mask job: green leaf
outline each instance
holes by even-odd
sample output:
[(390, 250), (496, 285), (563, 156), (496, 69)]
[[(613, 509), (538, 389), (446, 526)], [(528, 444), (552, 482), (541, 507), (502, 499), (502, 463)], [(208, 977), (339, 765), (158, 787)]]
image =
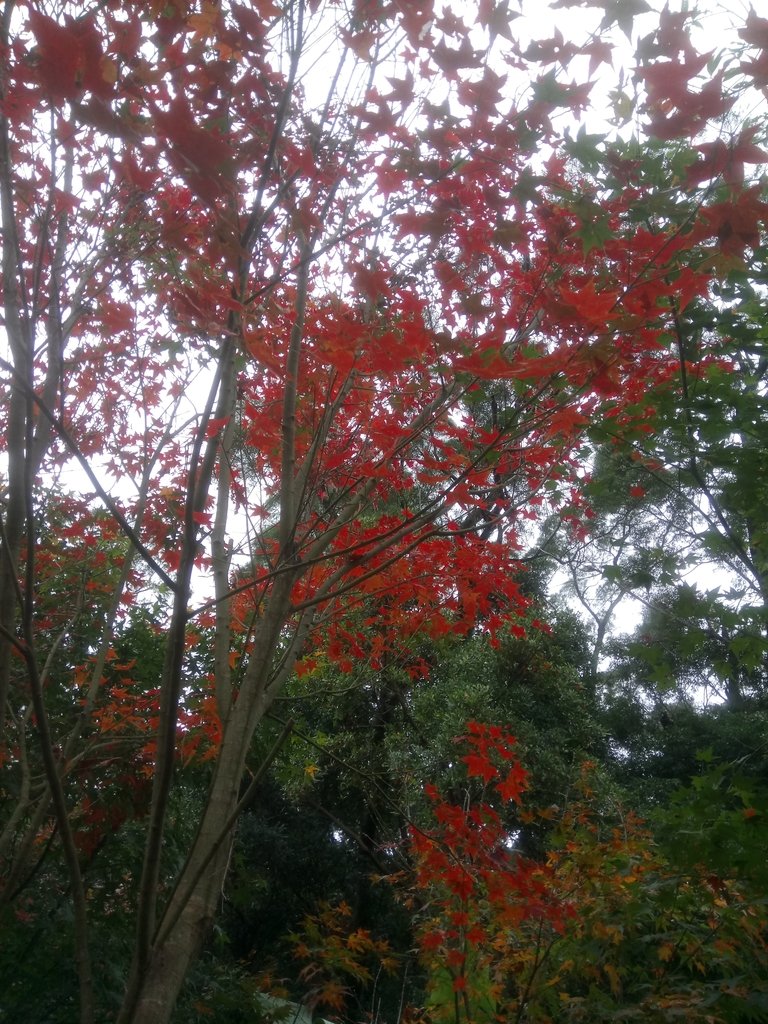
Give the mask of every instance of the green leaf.
[(637, 15), (649, 12), (653, 9), (645, 0), (603, 0), (602, 3), (595, 5), (604, 8), (605, 14), (598, 31), (608, 30), (616, 23), (631, 42), (633, 20)]
[(575, 139), (570, 137), (570, 133), (566, 130), (564, 148), (569, 155), (580, 162), (586, 168), (591, 169), (599, 166), (604, 158), (604, 153), (597, 147), (606, 140), (602, 134), (587, 134), (586, 127), (582, 126), (579, 130)]
[(538, 78), (532, 85), (533, 95), (536, 102), (556, 107), (570, 107), (572, 102), (572, 89), (558, 80), (556, 71), (552, 70)]
[(602, 572), (603, 577), (610, 582), (618, 582), (622, 579), (623, 573), (621, 566), (611, 565), (607, 565), (603, 567)]
[(602, 248), (613, 236), (609, 215), (598, 205), (585, 197), (579, 197), (572, 205), (573, 212), (579, 217), (580, 227), (573, 233), (581, 240), (585, 256), (594, 248)]

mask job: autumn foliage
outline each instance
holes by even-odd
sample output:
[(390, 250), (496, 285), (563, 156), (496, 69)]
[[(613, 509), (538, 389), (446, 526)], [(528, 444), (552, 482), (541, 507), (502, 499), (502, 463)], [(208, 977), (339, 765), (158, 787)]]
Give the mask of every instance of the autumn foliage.
[[(428, 1022), (541, 1021), (684, 1020), (710, 1023), (759, 1018), (768, 997), (766, 928), (768, 921), (759, 891), (737, 876), (713, 874), (703, 862), (684, 869), (658, 847), (647, 825), (620, 806), (601, 806), (590, 777), (596, 767), (585, 763), (567, 807), (509, 809), (507, 801), (521, 802), (520, 787), (510, 793), (502, 781), (513, 772), (521, 781), (525, 774), (515, 756), (513, 739), (505, 729), (469, 722), (464, 760), (469, 778), (464, 805), (449, 803), (434, 787), (430, 788), (434, 826), (413, 831), (414, 877), (407, 898), (419, 922), (420, 955), (429, 977), (429, 998), (420, 1018)], [(554, 823), (552, 848), (544, 862), (528, 860), (515, 846), (515, 819)], [(481, 791), (472, 790), (472, 778), (484, 780)]]
[[(690, 305), (743, 266), (763, 235), (768, 205), (751, 171), (767, 159), (760, 125), (728, 116), (766, 89), (767, 21), (751, 10), (724, 54), (698, 53), (693, 12), (562, 0), (552, 10), (576, 7), (595, 22), (582, 38), (530, 38), (508, 0), (479, 0), (458, 10), (432, 1), (110, 0), (97, 3), (8, 0), (0, 16), (0, 214), (2, 218), (2, 462), (0, 466), (0, 782), (5, 800), (0, 841), (4, 912), (13, 929), (54, 913), (34, 885), (49, 865), (56, 899), (69, 908), (59, 951), (79, 996), (67, 1019), (165, 1023), (217, 914), (235, 825), (291, 727), (263, 751), (264, 724), (295, 672), (308, 677), (322, 660), (348, 673), (361, 658), (381, 666), (401, 642), (529, 628), (521, 556), (530, 522), (553, 516), (583, 536), (592, 511), (582, 489), (590, 471), (583, 433), (596, 421), (629, 433), (652, 430), (647, 394), (681, 376), (674, 326)], [(482, 885), (489, 919), (449, 924), (452, 985), (495, 966), (481, 957), (480, 932), (493, 937), (501, 905), (491, 861), (510, 858), (495, 811), (461, 819), (432, 791), (443, 828), (454, 828), (458, 862), (446, 861), (447, 899), (471, 902)], [(570, 917), (555, 863), (519, 875), (521, 927), (536, 920), (559, 936)], [(524, 776), (502, 733), (470, 731), (469, 769), (506, 799), (520, 796)], [(610, 96), (611, 133), (589, 134), (587, 120), (597, 74), (612, 75), (613, 47), (623, 35), (639, 43), (631, 95), (623, 76)], [(696, 369), (729, 371), (728, 352), (713, 344)], [(130, 924), (113, 949), (102, 939), (120, 913)], [(428, 674), (427, 662), (412, 659), (412, 679)], [(420, 858), (443, 856), (415, 839)], [(121, 964), (117, 982), (101, 958)]]

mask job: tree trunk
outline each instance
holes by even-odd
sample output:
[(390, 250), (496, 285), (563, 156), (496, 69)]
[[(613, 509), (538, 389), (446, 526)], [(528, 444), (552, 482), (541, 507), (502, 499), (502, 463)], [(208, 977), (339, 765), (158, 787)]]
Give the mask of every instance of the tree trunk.
[(137, 992), (127, 1016), (121, 1016), (120, 1020), (134, 1024), (168, 1024), (171, 1018), (189, 968), (199, 954), (214, 919), (218, 898), (224, 882), (230, 843), (225, 842), (220, 848), (199, 884), (182, 910), (179, 918), (166, 939), (152, 949), (148, 965), (141, 971)]
[(225, 881), (234, 824), (239, 809), (240, 786), (253, 733), (272, 700), (265, 694), (264, 677), (268, 675), (268, 659), (259, 658), (261, 670), (251, 693), (243, 696), (232, 706), (197, 834), (156, 929), (154, 938), (145, 958), (135, 957), (124, 1001), (117, 1024), (168, 1024), (188, 970), (199, 954), (214, 918), (219, 897)]
[(228, 773), (217, 770), (212, 783), (202, 823), (189, 857), (170, 898), (145, 962), (134, 962), (124, 1004), (118, 1019), (119, 1024), (167, 1024), (171, 1017), (187, 972), (199, 954), (214, 918), (219, 895), (224, 885), (232, 834), (227, 828), (238, 802), (238, 785), (242, 771)]

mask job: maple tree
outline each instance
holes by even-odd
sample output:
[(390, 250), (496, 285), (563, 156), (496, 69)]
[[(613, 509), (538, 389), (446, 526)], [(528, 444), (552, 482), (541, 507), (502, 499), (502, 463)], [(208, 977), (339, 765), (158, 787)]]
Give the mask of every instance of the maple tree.
[[(3, 792), (13, 795), (0, 839), (7, 913), (35, 918), (23, 894), (55, 845), (64, 865), (82, 1024), (102, 1014), (93, 938), (100, 905), (87, 881), (101, 847), (135, 828), (142, 853), (109, 893), (111, 911), (132, 907), (130, 968), (115, 1016), (122, 1024), (166, 1022), (216, 911), (234, 825), (287, 732), (254, 764), (252, 737), (293, 672), (311, 673), (318, 650), (344, 668), (363, 656), (375, 661), (403, 638), (499, 627), (528, 607), (514, 572), (524, 521), (552, 509), (575, 525), (589, 511), (580, 492), (582, 434), (594, 418), (643, 419), (642, 394), (680, 366), (667, 341), (675, 316), (755, 247), (768, 207), (743, 170), (766, 157), (751, 126), (725, 140), (696, 136), (731, 110), (740, 89), (765, 89), (766, 21), (752, 13), (743, 25), (736, 85), (717, 72), (708, 82), (687, 31), (691, 15), (664, 10), (645, 40), (637, 79), (645, 89), (646, 130), (659, 139), (691, 139), (681, 185), (697, 197), (687, 221), (635, 221), (645, 185), (637, 160), (560, 129), (557, 115), (578, 115), (589, 106), (589, 75), (610, 61), (610, 33), (631, 28), (631, 15), (596, 4), (599, 32), (571, 45), (561, 37), (522, 43), (509, 3), (480, 0), (461, 16), (428, 0), (412, 2), (102, 2), (91, 5), (20, 0), (3, 6), (0, 93), (0, 208), (2, 231), (4, 481), (0, 562), (0, 708)], [(146, 648), (160, 654), (153, 671), (115, 651), (143, 608)], [(597, 193), (573, 160), (610, 165), (615, 176)], [(169, 855), (170, 822), (186, 799), (188, 828)], [(205, 796), (188, 797), (183, 781), (188, 771), (205, 780)]]

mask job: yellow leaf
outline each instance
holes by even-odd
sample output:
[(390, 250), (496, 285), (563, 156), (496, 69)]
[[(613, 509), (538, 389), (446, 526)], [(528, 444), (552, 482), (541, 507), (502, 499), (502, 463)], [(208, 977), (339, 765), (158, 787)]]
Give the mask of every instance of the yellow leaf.
[(304, 769), (305, 774), (312, 780), (314, 781), (316, 775), (319, 770), (317, 764), (307, 764)]
[(370, 933), (363, 929), (359, 929), (351, 934), (347, 937), (347, 944), (349, 949), (355, 951), (360, 951), (370, 947)]
[(320, 989), (318, 995), (320, 1001), (335, 1010), (342, 1010), (344, 1006), (346, 997), (350, 993), (348, 989), (336, 980), (328, 980)]
[(614, 996), (619, 996), (621, 989), (621, 981), (617, 970), (612, 964), (605, 964), (603, 968), (604, 972), (609, 980), (611, 991)]
[(116, 62), (109, 57), (103, 56), (100, 61), (100, 66), (102, 77), (108, 84), (113, 85), (117, 82), (118, 76), (118, 68)]
[(238, 61), (242, 59), (242, 51), (238, 48), (222, 41), (220, 41), (215, 45), (220, 58), (225, 61), (229, 60)]
[(201, 13), (193, 15), (188, 19), (188, 25), (198, 38), (204, 38), (215, 33), (216, 26), (219, 15), (218, 5), (204, 0)]
[(664, 962), (668, 962), (672, 959), (674, 952), (674, 946), (670, 943), (664, 943), (659, 947), (658, 954), (659, 959)]

